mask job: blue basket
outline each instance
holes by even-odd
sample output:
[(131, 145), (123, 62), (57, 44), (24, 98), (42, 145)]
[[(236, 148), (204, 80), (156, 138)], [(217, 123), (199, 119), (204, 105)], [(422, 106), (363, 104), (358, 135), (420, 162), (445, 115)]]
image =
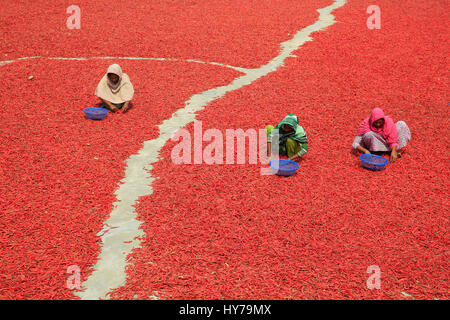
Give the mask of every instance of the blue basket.
[(360, 157), (362, 166), (367, 169), (370, 170), (376, 171), (383, 170), (386, 165), (389, 161), (383, 157), (381, 156), (370, 154), (361, 154)]
[(269, 165), (270, 165), (274, 174), (282, 176), (290, 176), (296, 173), (296, 171), (299, 167), (299, 165), (297, 162), (290, 160), (281, 159), (278, 159), (270, 161)]
[(88, 119), (99, 120), (101, 120), (105, 118), (108, 112), (108, 110), (103, 108), (85, 108), (84, 111)]

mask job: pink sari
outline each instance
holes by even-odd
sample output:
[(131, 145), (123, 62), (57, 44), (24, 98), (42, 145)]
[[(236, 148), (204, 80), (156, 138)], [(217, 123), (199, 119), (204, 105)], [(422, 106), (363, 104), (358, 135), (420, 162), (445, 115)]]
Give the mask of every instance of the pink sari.
[[(391, 149), (394, 147), (398, 147), (398, 134), (396, 126), (394, 122), (391, 117), (385, 115), (382, 109), (378, 108), (374, 108), (369, 118), (364, 119), (359, 128), (357, 134), (359, 136), (363, 135), (368, 132), (372, 131), (380, 135), (384, 138)], [(382, 118), (385, 120), (383, 127), (377, 128), (373, 126), (373, 122)]]

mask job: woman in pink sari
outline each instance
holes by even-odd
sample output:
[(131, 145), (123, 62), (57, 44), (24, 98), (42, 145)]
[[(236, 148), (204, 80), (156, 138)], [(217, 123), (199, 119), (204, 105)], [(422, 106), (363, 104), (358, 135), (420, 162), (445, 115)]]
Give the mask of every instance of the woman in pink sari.
[(409, 128), (405, 122), (403, 121), (394, 122), (391, 117), (385, 115), (382, 109), (378, 108), (374, 108), (369, 118), (366, 118), (361, 124), (356, 137), (353, 143), (353, 148), (362, 153), (370, 154), (372, 152), (390, 152), (390, 161), (393, 162), (398, 158), (411, 138), (411, 134)]

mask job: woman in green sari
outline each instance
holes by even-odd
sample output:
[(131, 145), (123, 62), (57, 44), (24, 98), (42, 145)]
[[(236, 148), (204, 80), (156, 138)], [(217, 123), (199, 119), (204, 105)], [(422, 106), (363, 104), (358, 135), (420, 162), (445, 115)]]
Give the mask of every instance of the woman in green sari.
[(268, 139), (268, 155), (270, 158), (272, 151), (272, 143), (275, 136), (274, 133), (274, 129), (278, 130), (279, 146), (279, 151), (280, 155), (287, 156), (289, 160), (297, 161), (305, 154), (308, 152), (307, 137), (305, 130), (299, 125), (298, 117), (293, 114), (288, 114), (285, 118), (274, 127), (269, 124), (265, 129)]

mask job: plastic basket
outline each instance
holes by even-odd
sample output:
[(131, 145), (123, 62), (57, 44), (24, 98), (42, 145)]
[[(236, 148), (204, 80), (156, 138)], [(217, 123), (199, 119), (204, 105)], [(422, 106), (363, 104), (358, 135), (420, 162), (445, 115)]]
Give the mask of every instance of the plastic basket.
[(85, 114), (88, 119), (99, 120), (101, 120), (105, 118), (108, 112), (108, 110), (103, 108), (88, 108), (84, 109)]
[(361, 156), (360, 154), (361, 163), (362, 167), (363, 167), (369, 170), (375, 171), (379, 171), (384, 169), (386, 165), (389, 161), (388, 160), (381, 156), (370, 154), (362, 154)]
[(277, 175), (284, 176), (290, 176), (296, 173), (297, 169), (299, 168), (299, 164), (296, 162), (291, 160), (281, 159), (275, 159), (277, 160), (272, 160), (269, 164), (272, 169), (272, 172)]

